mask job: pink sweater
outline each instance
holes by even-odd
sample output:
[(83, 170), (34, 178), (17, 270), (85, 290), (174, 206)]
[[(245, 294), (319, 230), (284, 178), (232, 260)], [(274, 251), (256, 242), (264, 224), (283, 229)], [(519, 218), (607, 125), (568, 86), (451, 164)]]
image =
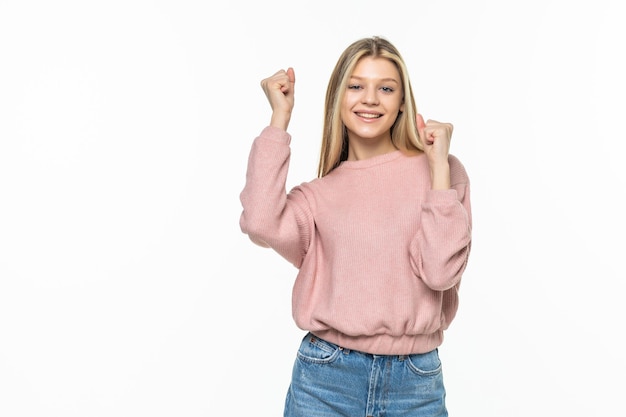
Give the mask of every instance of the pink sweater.
[(256, 243), (272, 248), (298, 268), (292, 299), (293, 317), (298, 327), (345, 348), (376, 354), (407, 354), (428, 352), (443, 342), (443, 331), (448, 328), (457, 311), (459, 285), (466, 266), (471, 244), (471, 215), (468, 177), (463, 166), (455, 156), (449, 156), (452, 187), (448, 190), (431, 191), (429, 167), (425, 155), (408, 156), (398, 151), (359, 161), (345, 161), (328, 175), (297, 186), (287, 193), (285, 188), (290, 155), (290, 134), (277, 128), (266, 127), (254, 141), (249, 158), (245, 186), (240, 196), (243, 209), (240, 220), (241, 229)]

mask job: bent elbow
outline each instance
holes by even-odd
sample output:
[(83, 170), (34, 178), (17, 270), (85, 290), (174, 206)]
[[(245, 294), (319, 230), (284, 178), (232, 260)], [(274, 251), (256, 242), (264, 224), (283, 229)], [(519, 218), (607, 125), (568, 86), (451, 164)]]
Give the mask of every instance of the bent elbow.
[(268, 231), (264, 228), (259, 226), (260, 222), (250, 222), (246, 221), (246, 218), (242, 215), (240, 219), (240, 228), (242, 233), (246, 234), (253, 243), (259, 246), (264, 247), (271, 247), (267, 242), (267, 236)]
[(261, 247), (265, 248), (269, 248), (270, 246), (268, 243), (261, 239), (252, 235), (248, 235), (249, 239), (255, 244)]

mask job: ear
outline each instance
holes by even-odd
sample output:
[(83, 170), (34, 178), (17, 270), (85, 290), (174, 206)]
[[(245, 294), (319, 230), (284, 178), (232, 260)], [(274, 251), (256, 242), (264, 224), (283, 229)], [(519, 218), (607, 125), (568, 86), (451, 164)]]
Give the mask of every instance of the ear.
[(405, 105), (404, 101), (403, 101), (400, 107), (399, 111), (402, 113), (404, 112)]

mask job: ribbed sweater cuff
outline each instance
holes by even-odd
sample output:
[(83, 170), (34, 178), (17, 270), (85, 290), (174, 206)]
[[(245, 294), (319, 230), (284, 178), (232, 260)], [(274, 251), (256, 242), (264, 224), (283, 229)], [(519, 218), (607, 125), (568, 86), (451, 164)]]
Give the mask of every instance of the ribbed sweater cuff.
[(284, 130), (276, 127), (270, 126), (266, 126), (262, 131), (260, 135), (261, 138), (268, 139), (288, 144), (289, 146), (291, 139), (291, 135)]
[(449, 189), (445, 190), (429, 190), (426, 195), (425, 202), (429, 204), (448, 203), (452, 201), (458, 200), (457, 190), (453, 189)]

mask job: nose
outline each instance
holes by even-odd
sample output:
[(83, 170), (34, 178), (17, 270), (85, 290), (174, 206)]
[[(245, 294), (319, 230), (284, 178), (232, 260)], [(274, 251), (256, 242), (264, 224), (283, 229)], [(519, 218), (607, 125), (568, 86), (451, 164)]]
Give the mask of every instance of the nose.
[(366, 104), (370, 105), (374, 105), (378, 104), (378, 97), (377, 92), (375, 88), (369, 88), (367, 89), (366, 89), (363, 95), (363, 102)]

